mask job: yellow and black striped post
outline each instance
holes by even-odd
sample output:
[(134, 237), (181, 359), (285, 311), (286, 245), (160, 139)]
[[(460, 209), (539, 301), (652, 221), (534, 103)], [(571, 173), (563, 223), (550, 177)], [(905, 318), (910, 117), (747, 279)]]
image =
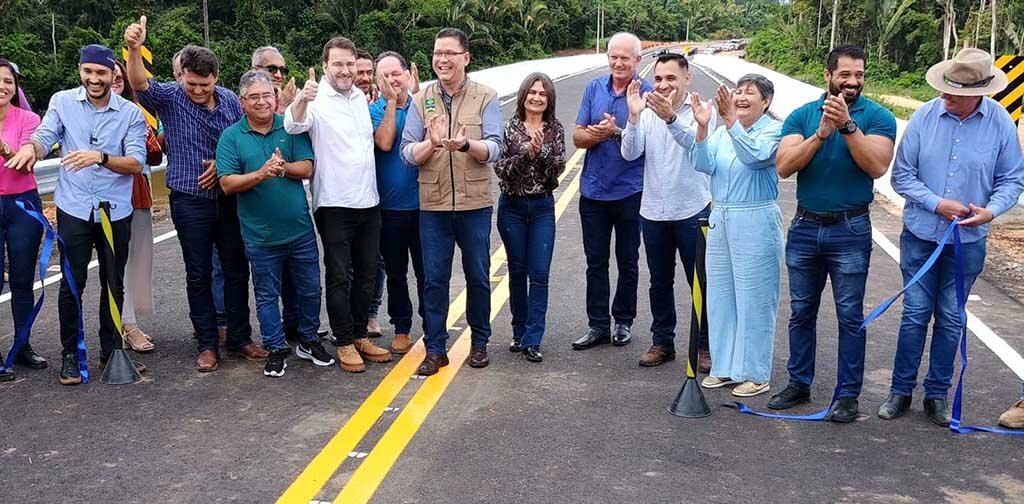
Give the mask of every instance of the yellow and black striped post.
[[(154, 74), (153, 56), (151, 51), (145, 46), (141, 46), (140, 51), (148, 78), (152, 78)], [(142, 111), (148, 125), (155, 130), (158, 128), (158, 124), (156, 116), (149, 110), (139, 104), (139, 106)], [(127, 48), (122, 48), (122, 57), (124, 61), (127, 61), (129, 56)], [(127, 75), (123, 78), (127, 79)]]
[(1024, 56), (1016, 55), (1003, 55), (996, 58), (995, 65), (1007, 74), (1009, 84), (1006, 89), (993, 95), (992, 98), (998, 102), (1007, 110), (1015, 122), (1020, 119), (1022, 112), (1022, 98), (1024, 98)]
[(670, 413), (676, 416), (691, 418), (699, 418), (711, 415), (711, 411), (705, 399), (700, 385), (697, 380), (698, 354), (698, 344), (701, 328), (707, 326), (706, 302), (706, 279), (705, 264), (706, 242), (709, 224), (707, 219), (700, 219), (694, 268), (694, 281), (692, 289), (690, 335), (686, 372), (683, 385), (669, 409)]
[(118, 278), (114, 236), (110, 218), (110, 202), (100, 202), (100, 208), (101, 226), (103, 235), (103, 245), (99, 251), (101, 261), (107, 264), (105, 282), (108, 299), (109, 313), (116, 331), (114, 343), (114, 350), (108, 359), (100, 381), (105, 384), (112, 384), (116, 385), (136, 383), (141, 380), (141, 375), (135, 367), (134, 363), (125, 350), (124, 333), (121, 320), (121, 311), (122, 305), (115, 295), (115, 290), (120, 285), (123, 293), (123, 281)]

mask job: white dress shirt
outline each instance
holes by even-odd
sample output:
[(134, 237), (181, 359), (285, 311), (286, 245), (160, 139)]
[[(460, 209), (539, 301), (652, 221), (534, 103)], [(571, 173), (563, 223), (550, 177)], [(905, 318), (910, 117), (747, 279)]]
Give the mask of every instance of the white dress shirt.
[(291, 104), (285, 111), (285, 130), (292, 135), (309, 131), (315, 156), (312, 189), (314, 211), (321, 206), (362, 209), (376, 206), (379, 202), (377, 187), (374, 151), (373, 129), (366, 98), (362, 91), (353, 86), (347, 96), (336, 91), (323, 76), (319, 82), (319, 91), (315, 99), (308, 105), (304, 121), (295, 121)]
[[(654, 221), (673, 221), (687, 219), (697, 214), (711, 202), (710, 182), (708, 175), (695, 171), (689, 159), (689, 151), (695, 142), (696, 126), (688, 96), (676, 111), (676, 120), (669, 126), (648, 107), (643, 110), (636, 125), (628, 122), (622, 132), (621, 153), (624, 159), (628, 161), (636, 159), (643, 155), (645, 161), (640, 213), (642, 217)], [(708, 130), (714, 131), (715, 121), (713, 116)]]

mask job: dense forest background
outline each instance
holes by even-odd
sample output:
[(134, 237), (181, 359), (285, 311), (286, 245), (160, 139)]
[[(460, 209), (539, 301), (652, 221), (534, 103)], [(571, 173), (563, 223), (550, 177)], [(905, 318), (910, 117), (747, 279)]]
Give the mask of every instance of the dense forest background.
[[(435, 32), (442, 26), (458, 26), (470, 34), (473, 56), (471, 69), (542, 57), (563, 49), (595, 47), (598, 0), (192, 0), (0, 0), (0, 56), (17, 62), (26, 78), (23, 85), (35, 107), (43, 108), (52, 92), (77, 85), (76, 65), (80, 46), (101, 42), (119, 50), (125, 26), (143, 14), (148, 15), (149, 46), (154, 52), (157, 77), (170, 77), (170, 56), (187, 43), (208, 44), (222, 60), (221, 82), (231, 88), (248, 66), (252, 50), (261, 45), (275, 45), (283, 51), (293, 74), (301, 81), (305, 68), (318, 62), (322, 43), (333, 35), (344, 34), (372, 53), (393, 49), (416, 61), (425, 79), (431, 78), (428, 56)], [(813, 82), (820, 82), (823, 58), (832, 42), (832, 17), (835, 10), (835, 43), (863, 44), (870, 52), (871, 87), (877, 85), (923, 98), (930, 92), (923, 84), (923, 70), (943, 57), (944, 48), (967, 42), (988, 49), (991, 31), (991, 4), (984, 0), (695, 0), (603, 0), (606, 35), (626, 29), (647, 40), (699, 40), (752, 37), (748, 58)], [(1012, 0), (996, 6), (996, 52), (1020, 52), (1024, 36), (1024, 0)]]

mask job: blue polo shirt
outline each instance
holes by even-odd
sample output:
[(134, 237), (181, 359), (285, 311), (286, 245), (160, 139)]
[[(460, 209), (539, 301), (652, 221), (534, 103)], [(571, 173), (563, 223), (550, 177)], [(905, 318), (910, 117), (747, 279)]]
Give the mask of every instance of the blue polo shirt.
[[(581, 195), (591, 199), (609, 201), (621, 199), (641, 192), (643, 187), (644, 155), (632, 161), (627, 161), (622, 158), (620, 141), (616, 136), (605, 140), (586, 151), (581, 183)], [(602, 121), (605, 113), (615, 116), (616, 123), (620, 128), (624, 128), (629, 116), (625, 90), (618, 95), (613, 91), (611, 74), (592, 80), (588, 85), (584, 93), (576, 122), (578, 126), (596, 125)], [(642, 79), (641, 93), (653, 91), (653, 85)]]
[[(808, 165), (797, 174), (797, 198), (799, 205), (813, 212), (833, 212), (849, 210), (865, 206), (873, 201), (873, 179), (858, 167), (851, 155), (844, 136), (837, 131), (821, 145)], [(896, 133), (896, 122), (892, 113), (885, 108), (861, 95), (854, 104), (849, 107), (851, 117), (865, 135), (881, 135), (895, 141)], [(786, 119), (782, 128), (782, 137), (795, 134), (808, 138), (816, 133), (822, 117), (825, 94), (817, 100), (806, 104), (791, 113)]]
[[(376, 176), (381, 210), (415, 210), (419, 208), (418, 190), (418, 167), (406, 165), (401, 157), (401, 137), (405, 126), (407, 114), (412, 103), (412, 97), (408, 96), (405, 106), (396, 108), (396, 134), (390, 151), (383, 151), (375, 147)], [(378, 128), (384, 119), (387, 103), (385, 99), (380, 98), (368, 107), (374, 131)]]
[[(243, 237), (248, 244), (267, 247), (284, 244), (306, 235), (313, 230), (306, 193), (301, 180), (284, 177), (265, 180), (248, 191), (238, 194), (238, 213)], [(271, 132), (265, 135), (253, 130), (245, 117), (223, 131), (217, 146), (217, 172), (219, 177), (258, 171), (278, 147), (284, 159), (287, 163), (314, 159), (310, 137), (305, 133), (290, 136), (284, 129), (284, 117), (276, 113)]]

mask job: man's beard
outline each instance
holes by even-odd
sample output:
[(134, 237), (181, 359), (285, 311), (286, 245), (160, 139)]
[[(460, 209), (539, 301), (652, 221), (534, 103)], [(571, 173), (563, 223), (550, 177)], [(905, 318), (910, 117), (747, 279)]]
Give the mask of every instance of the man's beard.
[[(841, 86), (837, 86), (830, 82), (829, 85), (829, 94), (836, 96), (842, 96), (847, 103), (849, 105), (856, 101), (859, 97), (864, 87), (860, 86), (856, 87), (856, 95), (851, 99), (847, 98), (843, 90), (844, 88)], [(845, 88), (850, 90), (850, 87)]]

